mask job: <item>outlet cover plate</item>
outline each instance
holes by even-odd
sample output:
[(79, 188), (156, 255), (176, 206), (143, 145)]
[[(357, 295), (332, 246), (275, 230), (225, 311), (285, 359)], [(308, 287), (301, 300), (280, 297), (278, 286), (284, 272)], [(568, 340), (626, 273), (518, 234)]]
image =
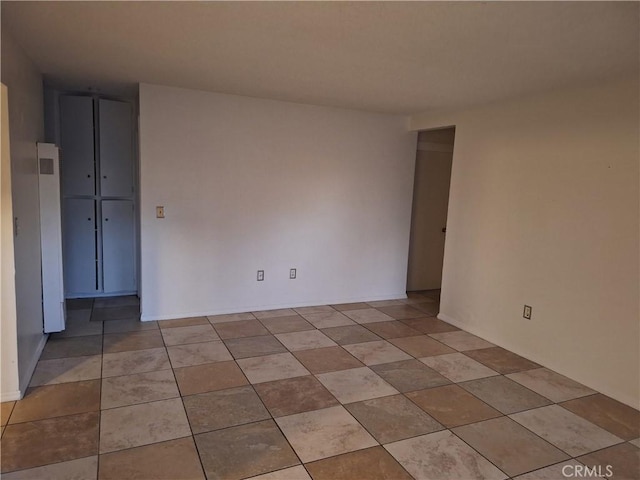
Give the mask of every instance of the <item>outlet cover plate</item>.
[(528, 305), (524, 305), (523, 316), (523, 318), (530, 320), (532, 317), (532, 307)]

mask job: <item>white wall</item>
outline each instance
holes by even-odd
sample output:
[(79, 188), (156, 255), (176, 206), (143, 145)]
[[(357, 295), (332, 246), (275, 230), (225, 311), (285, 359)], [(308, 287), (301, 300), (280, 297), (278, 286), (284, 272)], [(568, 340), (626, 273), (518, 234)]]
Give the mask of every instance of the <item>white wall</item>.
[[(639, 127), (638, 77), (596, 87), (568, 90), (466, 111), (413, 116), (411, 129), (424, 129), (455, 124), (456, 132), (445, 256), (441, 312), (444, 319), (637, 408), (640, 402), (639, 229)], [(521, 318), (524, 303), (534, 306), (532, 321)]]
[(17, 327), (18, 345), (18, 363), (21, 391), (24, 392), (46, 339), (43, 329), (40, 246), (39, 208), (36, 142), (43, 140), (44, 135), (43, 118), (43, 96), (42, 77), (20, 47), (12, 39), (6, 28), (2, 28), (1, 50), (2, 49), (1, 61), (2, 82), (8, 87), (12, 184), (13, 216), (18, 218), (18, 234), (14, 239), (15, 250)]
[[(143, 320), (326, 303), (401, 297), (405, 291), (416, 134), (406, 131), (406, 118), (149, 85), (140, 85), (142, 308)], [(155, 205), (165, 205), (166, 219), (155, 219)], [(289, 268), (298, 268), (298, 280), (288, 280)], [(256, 270), (265, 269), (265, 282), (256, 282)]]

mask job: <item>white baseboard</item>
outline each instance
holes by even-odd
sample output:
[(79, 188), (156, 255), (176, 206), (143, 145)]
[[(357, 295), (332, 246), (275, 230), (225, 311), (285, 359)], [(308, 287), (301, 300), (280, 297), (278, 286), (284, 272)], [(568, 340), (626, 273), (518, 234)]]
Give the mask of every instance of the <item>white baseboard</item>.
[(326, 300), (305, 302), (297, 302), (285, 304), (256, 305), (252, 305), (227, 309), (214, 310), (191, 312), (183, 312), (160, 315), (147, 315), (143, 312), (141, 316), (141, 321), (154, 321), (217, 315), (240, 313), (262, 311), (279, 309), (284, 308), (297, 308), (322, 305), (335, 305), (345, 303), (353, 303), (403, 299), (408, 298), (405, 291), (400, 293), (371, 297), (342, 298)]
[(20, 390), (15, 390), (17, 391), (3, 392), (0, 395), (0, 402), (4, 402), (20, 400), (22, 398), (22, 394)]
[(27, 367), (21, 376), (20, 381), (20, 392), (24, 393), (28, 386), (35, 370), (40, 357), (48, 338), (49, 334), (43, 334), (37, 347), (33, 355), (29, 361), (29, 363)]

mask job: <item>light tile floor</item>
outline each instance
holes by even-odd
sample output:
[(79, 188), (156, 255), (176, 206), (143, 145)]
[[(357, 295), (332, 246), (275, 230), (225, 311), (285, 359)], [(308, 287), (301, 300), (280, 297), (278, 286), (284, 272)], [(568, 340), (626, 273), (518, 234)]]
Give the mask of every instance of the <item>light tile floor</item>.
[(138, 304), (136, 297), (69, 301), (68, 330), (50, 337), (23, 401), (2, 403), (1, 473), (3, 479), (258, 479), (262, 480), (489, 479), (557, 479), (581, 466), (611, 466), (614, 479), (640, 479), (640, 412), (436, 318), (439, 292), (421, 292), (402, 300), (298, 308), (142, 323), (137, 320)]

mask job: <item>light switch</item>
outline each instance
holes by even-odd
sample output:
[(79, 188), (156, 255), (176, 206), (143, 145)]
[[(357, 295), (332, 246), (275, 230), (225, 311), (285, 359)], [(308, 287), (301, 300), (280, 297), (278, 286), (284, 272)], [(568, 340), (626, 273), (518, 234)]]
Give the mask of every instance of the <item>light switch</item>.
[(156, 217), (159, 218), (165, 218), (165, 215), (164, 206), (157, 206), (156, 209)]

